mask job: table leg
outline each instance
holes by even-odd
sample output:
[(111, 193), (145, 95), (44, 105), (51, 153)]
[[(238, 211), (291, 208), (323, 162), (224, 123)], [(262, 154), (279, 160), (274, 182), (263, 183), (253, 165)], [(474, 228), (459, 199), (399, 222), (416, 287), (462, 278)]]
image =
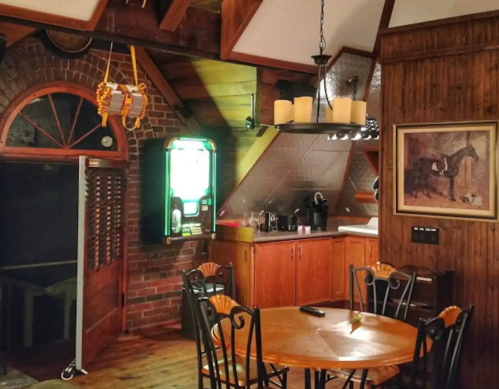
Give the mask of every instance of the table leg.
[(305, 375), (304, 373), (305, 379), (305, 389), (311, 389), (311, 374), (310, 369), (305, 369)]
[(361, 381), (359, 388), (360, 389), (364, 389), (366, 384), (368, 372), (368, 369), (364, 369), (366, 370), (363, 370)]

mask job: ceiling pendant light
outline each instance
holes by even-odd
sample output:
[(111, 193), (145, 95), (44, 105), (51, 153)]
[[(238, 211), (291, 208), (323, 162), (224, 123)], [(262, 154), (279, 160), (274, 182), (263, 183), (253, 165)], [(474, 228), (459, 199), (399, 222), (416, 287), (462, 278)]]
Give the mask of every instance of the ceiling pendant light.
[[(313, 120), (313, 97), (294, 97), (294, 104), (287, 100), (276, 100), (274, 106), (274, 123), (280, 132), (306, 134), (328, 134), (328, 140), (356, 140), (379, 139), (379, 128), (375, 119), (369, 117), (366, 113), (366, 102), (356, 100), (357, 85), (359, 81), (359, 77), (354, 77), (347, 81), (347, 85), (352, 86), (354, 90), (353, 99), (337, 97), (330, 100), (325, 82), (327, 74), (326, 68), (331, 56), (324, 53), (326, 46), (323, 27), (325, 14), (324, 12), (325, 0), (321, 0), (320, 31), (319, 54), (312, 56), (318, 68), (317, 89), (317, 108), (315, 114), (315, 120)], [(321, 109), (325, 109), (325, 121), (320, 121)], [(323, 93), (325, 104), (323, 103)]]

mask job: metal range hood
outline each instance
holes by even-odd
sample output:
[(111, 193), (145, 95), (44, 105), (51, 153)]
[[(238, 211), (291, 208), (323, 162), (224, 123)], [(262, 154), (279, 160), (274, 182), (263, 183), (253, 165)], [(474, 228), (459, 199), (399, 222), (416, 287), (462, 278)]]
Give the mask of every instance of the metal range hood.
[(303, 206), (305, 201), (319, 191), (328, 200), (330, 209), (334, 212), (341, 193), (352, 145), (352, 141), (341, 141), (335, 142), (327, 141), (327, 136), (323, 134), (315, 135), (308, 135), (279, 133), (267, 148), (234, 190), (218, 212), (218, 219), (224, 220), (237, 219), (241, 218), (245, 212), (258, 212), (262, 210), (288, 214)]

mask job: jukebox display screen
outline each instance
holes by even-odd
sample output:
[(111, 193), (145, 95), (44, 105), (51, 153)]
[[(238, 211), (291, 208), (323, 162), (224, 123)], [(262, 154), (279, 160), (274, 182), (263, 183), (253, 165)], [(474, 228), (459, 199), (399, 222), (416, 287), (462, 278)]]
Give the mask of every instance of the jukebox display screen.
[(165, 192), (167, 193), (165, 211), (165, 235), (174, 238), (203, 236), (214, 232), (215, 218), (215, 155), (214, 142), (202, 139), (179, 138), (170, 141), (166, 151), (166, 159), (168, 168), (166, 169), (167, 179), (165, 180), (167, 187)]

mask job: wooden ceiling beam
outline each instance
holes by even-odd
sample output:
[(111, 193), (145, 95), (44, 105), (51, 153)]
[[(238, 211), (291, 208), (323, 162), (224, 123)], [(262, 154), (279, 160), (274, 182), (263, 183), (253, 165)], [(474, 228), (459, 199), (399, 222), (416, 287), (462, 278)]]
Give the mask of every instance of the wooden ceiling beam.
[(166, 7), (166, 10), (161, 10), (164, 15), (160, 23), (160, 29), (169, 31), (174, 32), (178, 27), (186, 14), (189, 7), (191, 3), (191, 0), (169, 0), (162, 3), (161, 7)]
[(7, 47), (9, 47), (25, 37), (26, 36), (34, 32), (35, 30), (34, 28), (26, 26), (13, 24), (9, 23), (0, 22), (0, 33), (6, 35), (7, 39)]
[(172, 87), (164, 77), (159, 69), (144, 48), (136, 47), (136, 57), (139, 64), (151, 80), (154, 85), (165, 99), (181, 122), (188, 128), (191, 133), (198, 133), (200, 130), (200, 125), (192, 115), (187, 115), (188, 110), (181, 99)]
[(222, 4), (221, 13), (221, 58), (225, 60), (231, 58), (231, 55), (235, 46), (263, 1), (264, 0), (224, 0)]
[(21, 19), (32, 20), (32, 21), (74, 29), (81, 30), (87, 30), (91, 31), (94, 30), (107, 5), (108, 0), (99, 0), (96, 6), (93, 14), (90, 20), (84, 20), (37, 11), (22, 7), (13, 6), (4, 4), (0, 4), (0, 15)]
[(155, 49), (175, 54), (210, 59), (219, 59), (220, 45), (220, 14), (189, 7), (186, 15), (175, 32), (159, 30), (156, 11), (153, 2), (149, 1), (144, 9), (141, 8), (141, 2), (131, 2), (126, 6), (122, 0), (108, 0), (108, 4), (103, 13), (94, 31), (77, 30), (48, 22), (43, 22), (11, 16), (0, 15), (0, 21), (15, 24), (19, 24), (38, 29), (50, 29), (94, 38), (99, 40), (143, 47), (150, 49)]
[(381, 49), (381, 38), (382, 34), (389, 26), (394, 7), (395, 0), (385, 0), (385, 2), (381, 17), (374, 48), (373, 53), (379, 56)]
[(106, 7), (108, 3), (108, 0), (100, 0), (95, 10), (91, 20), (90, 20), (86, 29), (91, 31), (95, 30), (96, 27), (103, 14)]

